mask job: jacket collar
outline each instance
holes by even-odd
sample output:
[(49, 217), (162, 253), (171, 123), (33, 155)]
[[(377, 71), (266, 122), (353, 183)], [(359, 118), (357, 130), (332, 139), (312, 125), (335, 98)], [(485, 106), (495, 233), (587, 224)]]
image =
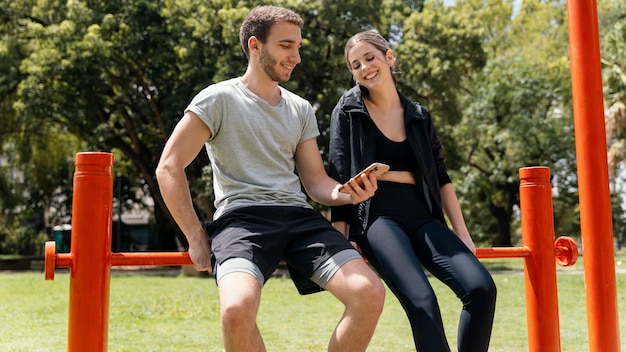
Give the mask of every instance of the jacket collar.
[(357, 84), (349, 90), (344, 93), (343, 98), (343, 107), (344, 111), (348, 113), (353, 112), (361, 112), (367, 114), (363, 101), (362, 97), (369, 94), (368, 90), (363, 86)]
[[(348, 91), (344, 93), (343, 100), (344, 105), (343, 108), (346, 113), (359, 112), (365, 114), (367, 114), (362, 97), (368, 95), (369, 93), (368, 89), (361, 85), (357, 84)], [(399, 96), (405, 112), (405, 120), (408, 122), (414, 119), (424, 119), (423, 114), (418, 109), (415, 103), (398, 91)]]

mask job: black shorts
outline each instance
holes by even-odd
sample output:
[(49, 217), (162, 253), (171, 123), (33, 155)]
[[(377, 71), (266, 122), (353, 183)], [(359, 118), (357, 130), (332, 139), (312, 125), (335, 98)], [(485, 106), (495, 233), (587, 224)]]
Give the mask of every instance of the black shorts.
[[(349, 260), (361, 257), (344, 236), (332, 227), (329, 221), (316, 211), (310, 208), (282, 206), (253, 206), (232, 210), (206, 226), (211, 240), (213, 268), (217, 268), (228, 259), (239, 258), (247, 259), (256, 265), (261, 272), (266, 282), (282, 260), (286, 261), (290, 274), (300, 293), (304, 294), (321, 291), (320, 285), (310, 280), (317, 273), (328, 270), (329, 262), (337, 267), (331, 269), (333, 273), (342, 265)], [(333, 263), (339, 257), (339, 262)]]

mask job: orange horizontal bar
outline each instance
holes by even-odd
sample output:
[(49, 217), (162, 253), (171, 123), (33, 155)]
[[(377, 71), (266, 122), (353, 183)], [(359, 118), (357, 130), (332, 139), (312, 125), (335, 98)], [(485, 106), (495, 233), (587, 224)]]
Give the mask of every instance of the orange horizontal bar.
[(56, 254), (55, 257), (55, 267), (62, 268), (67, 268), (71, 267), (72, 263), (72, 257), (71, 253), (64, 253), (60, 254)]
[(531, 254), (530, 248), (526, 246), (522, 247), (506, 247), (484, 248), (476, 248), (476, 256), (479, 258), (503, 258), (526, 257)]
[(190, 258), (188, 252), (141, 252), (121, 253), (117, 252), (115, 253), (111, 253), (111, 266), (140, 265), (162, 265), (166, 266), (181, 265), (191, 265), (192, 263)]
[[(111, 254), (111, 266), (150, 265), (162, 265), (166, 266), (175, 265), (192, 265), (188, 252), (116, 252)], [(476, 256), (479, 258), (505, 258), (526, 257), (530, 255), (530, 249), (527, 247), (496, 247), (494, 248), (476, 248)], [(70, 253), (55, 254), (55, 267), (59, 268), (71, 266), (72, 258)], [(557, 253), (562, 248), (556, 247)]]
[[(175, 265), (192, 265), (188, 252), (116, 252), (111, 254), (111, 266), (140, 265), (162, 265), (166, 266)], [(479, 258), (520, 258), (529, 256), (531, 252), (528, 247), (497, 247), (493, 248), (476, 248), (476, 256)], [(72, 261), (71, 254), (67, 253), (55, 254), (55, 267), (70, 267)], [(569, 251), (567, 249), (557, 246), (555, 249), (557, 253)]]
[[(191, 265), (192, 263), (187, 252), (117, 252), (111, 254), (111, 266), (138, 265)], [(530, 255), (530, 249), (527, 247), (499, 247), (497, 248), (477, 248), (476, 255), (480, 258), (504, 258), (525, 257)]]
[[(177, 265), (192, 265), (188, 252), (116, 252), (111, 254), (111, 266), (126, 266), (159, 265), (170, 266)], [(479, 258), (521, 258), (529, 256), (531, 252), (528, 247), (497, 247), (493, 248), (476, 248), (476, 256)], [(55, 254), (55, 267), (59, 268), (64, 267), (70, 267), (72, 262), (72, 258), (70, 253)], [(557, 246), (556, 249), (557, 254), (561, 252), (567, 252), (567, 249)]]

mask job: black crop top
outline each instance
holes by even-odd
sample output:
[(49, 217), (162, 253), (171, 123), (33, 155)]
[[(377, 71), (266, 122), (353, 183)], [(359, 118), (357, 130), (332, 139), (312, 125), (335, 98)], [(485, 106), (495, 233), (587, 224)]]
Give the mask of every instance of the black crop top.
[(417, 161), (410, 147), (407, 139), (401, 142), (396, 142), (389, 139), (382, 133), (370, 118), (370, 123), (375, 126), (376, 134), (376, 153), (375, 157), (376, 161), (389, 165), (391, 171), (405, 171), (416, 172), (417, 168)]

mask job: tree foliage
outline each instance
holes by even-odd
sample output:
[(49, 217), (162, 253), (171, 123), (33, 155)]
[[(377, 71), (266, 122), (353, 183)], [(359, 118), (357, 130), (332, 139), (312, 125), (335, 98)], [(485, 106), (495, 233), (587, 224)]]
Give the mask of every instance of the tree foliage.
[[(163, 146), (193, 95), (209, 84), (243, 74), (247, 62), (238, 40), (239, 24), (257, 2), (246, 0), (112, 0), (108, 1), (0, 0), (0, 176), (0, 204), (5, 228), (31, 221), (34, 234), (43, 229), (46, 209), (55, 208), (60, 221), (70, 213), (72, 158), (76, 152), (101, 150), (115, 153), (115, 175), (123, 189), (114, 193), (132, 199), (139, 189), (154, 198), (156, 227), (163, 247), (173, 248), (173, 233), (180, 235), (163, 203), (153, 174)], [(512, 0), (459, 0), (452, 7), (438, 0), (370, 0), (314, 1), (280, 0), (272, 3), (294, 9), (304, 17), (302, 61), (285, 87), (308, 99), (316, 110), (321, 132), (319, 143), (322, 155), (326, 157), (329, 116), (340, 94), (354, 83), (343, 58), (345, 41), (359, 30), (376, 29), (389, 39), (401, 63), (400, 90), (428, 107), (433, 114), (471, 231), (480, 244), (511, 245), (519, 229), (516, 212), (519, 206), (518, 168), (537, 164), (551, 168), (555, 186), (555, 222), (558, 234), (576, 231), (576, 187), (565, 3), (558, 1), (526, 1), (516, 10)], [(623, 9), (622, 0), (605, 0), (599, 4), (604, 40), (603, 63), (612, 103), (623, 93), (623, 64), (620, 58), (626, 38), (620, 25), (624, 17), (607, 9)], [(187, 171), (198, 213), (207, 219), (213, 215), (211, 169), (205, 154), (201, 153)]]
[[(19, 131), (36, 130), (40, 125), (57, 126), (62, 132), (77, 136), (92, 150), (119, 151), (123, 159), (130, 161), (132, 168), (126, 168), (128, 175), (115, 175), (135, 183), (133, 187), (147, 190), (155, 201), (158, 221), (169, 217), (153, 173), (164, 143), (191, 97), (206, 85), (242, 74), (247, 63), (238, 40), (239, 25), (248, 11), (257, 2), (220, 0), (208, 1), (191, 0), (173, 1), (128, 0), (81, 2), (38, 1), (12, 2), (4, 0), (1, 14), (6, 48), (2, 53), (11, 57), (13, 65), (5, 69), (16, 79), (3, 83), (2, 100), (11, 116), (28, 116), (20, 122)], [(341, 3), (307, 3), (284, 1), (283, 5), (302, 13), (306, 23), (304, 30), (306, 40), (302, 54), (304, 62), (294, 79), (285, 86), (312, 100), (322, 117), (328, 115), (339, 92), (350, 83), (342, 60), (343, 44), (346, 37), (366, 26), (376, 25), (380, 2), (372, 1), (365, 5), (352, 1)], [(202, 152), (188, 171), (192, 186), (199, 184), (208, 161)], [(198, 197), (198, 211), (210, 218), (212, 205)], [(164, 221), (160, 227), (165, 237), (176, 228), (171, 221)], [(207, 194), (200, 188), (194, 187), (194, 196)], [(16, 47), (21, 55), (12, 54), (11, 47)]]
[[(605, 95), (607, 141), (609, 145), (608, 158), (612, 178), (617, 177), (618, 164), (626, 159), (626, 64), (623, 59), (626, 48), (626, 10), (621, 2), (606, 1), (614, 6), (604, 11), (607, 15), (603, 25), (605, 34), (601, 43), (603, 72), (603, 79)], [(614, 11), (615, 7), (622, 11)]]
[(601, 56), (605, 103), (605, 119), (607, 136), (609, 173), (613, 214), (613, 225), (614, 235), (621, 246), (626, 242), (626, 235), (623, 204), (624, 200), (623, 196), (625, 179), (623, 170), (626, 159), (626, 65), (623, 59), (626, 48), (626, 2), (622, 0), (605, 0), (598, 3), (598, 8), (601, 39)]
[(463, 119), (453, 130), (464, 159), (460, 171), (463, 176), (460, 187), (471, 231), (478, 240), (489, 241), (491, 245), (512, 245), (515, 225), (519, 209), (519, 168), (530, 166), (546, 166), (550, 168), (556, 188), (554, 203), (557, 217), (572, 220), (571, 214), (564, 214), (563, 209), (571, 209), (574, 165), (573, 123), (571, 105), (565, 5), (555, 2), (524, 1), (518, 14), (508, 22), (504, 16), (512, 16), (505, 4), (497, 11), (485, 45), (489, 57), (483, 70), (473, 77), (468, 93), (463, 98)]

